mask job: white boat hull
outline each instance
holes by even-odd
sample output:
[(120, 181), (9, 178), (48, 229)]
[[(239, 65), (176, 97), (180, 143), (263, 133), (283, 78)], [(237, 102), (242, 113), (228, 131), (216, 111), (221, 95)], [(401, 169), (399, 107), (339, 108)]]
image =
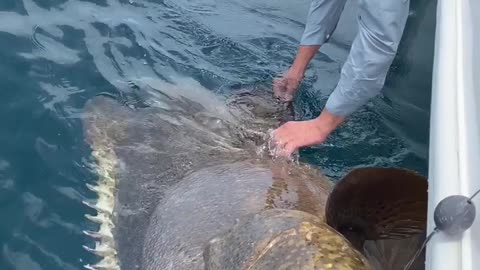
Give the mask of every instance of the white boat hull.
[[(430, 133), (429, 176), (429, 214), (428, 227), (430, 232), (434, 229), (433, 212), (436, 205), (444, 198), (451, 195), (461, 195), (470, 196), (480, 188), (480, 0), (439, 0), (437, 10), (437, 21), (432, 92)], [(441, 233), (437, 234), (427, 246), (426, 270), (480, 270), (480, 218), (477, 218), (472, 227), (459, 237), (451, 237)], [(480, 195), (474, 201), (478, 207), (480, 203)]]

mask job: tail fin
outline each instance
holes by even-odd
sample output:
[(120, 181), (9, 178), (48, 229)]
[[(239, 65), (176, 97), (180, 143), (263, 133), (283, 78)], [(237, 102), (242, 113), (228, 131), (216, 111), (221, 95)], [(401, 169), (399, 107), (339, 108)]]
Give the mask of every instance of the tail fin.
[(366, 240), (395, 239), (403, 239), (425, 233), (427, 220), (428, 182), (426, 178), (418, 174), (403, 169), (391, 168), (360, 168), (352, 171), (336, 184), (327, 201), (326, 208), (326, 219), (328, 224), (341, 233), (355, 245), (359, 250), (363, 250), (363, 245)]

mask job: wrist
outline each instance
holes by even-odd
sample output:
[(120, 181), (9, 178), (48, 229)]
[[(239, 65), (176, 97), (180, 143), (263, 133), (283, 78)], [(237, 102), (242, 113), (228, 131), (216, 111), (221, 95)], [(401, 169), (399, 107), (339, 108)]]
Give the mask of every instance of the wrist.
[(300, 81), (301, 80), (303, 79), (306, 69), (306, 66), (300, 64), (296, 64), (294, 63), (291, 67), (288, 72), (289, 77)]
[(345, 117), (332, 114), (326, 109), (324, 109), (320, 115), (316, 118), (313, 120), (316, 122), (316, 126), (320, 129), (321, 133), (326, 137), (345, 121)]
[(303, 78), (309, 63), (321, 46), (317, 45), (312, 45), (310, 46), (300, 46), (295, 59), (291, 67), (290, 71), (290, 75), (291, 75), (297, 78)]

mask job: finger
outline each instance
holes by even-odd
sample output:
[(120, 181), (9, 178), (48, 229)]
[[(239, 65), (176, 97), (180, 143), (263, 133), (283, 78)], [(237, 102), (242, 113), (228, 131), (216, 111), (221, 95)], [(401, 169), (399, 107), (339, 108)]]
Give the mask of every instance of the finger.
[(268, 145), (269, 151), (272, 155), (277, 156), (281, 155), (282, 152), (288, 142), (283, 138), (277, 134), (276, 135), (276, 131), (274, 131), (269, 141)]
[(290, 158), (292, 154), (296, 149), (296, 147), (291, 143), (287, 143), (284, 147), (282, 152), (282, 156)]
[(272, 145), (271, 143), (272, 149), (271, 147), (273, 153), (278, 156), (289, 156), (292, 150), (291, 151), (292, 147), (291, 139), (287, 136), (288, 134), (283, 135), (283, 130), (281, 126), (280, 128), (274, 131), (272, 137)]
[(293, 95), (289, 93), (285, 92), (285, 94), (284, 92), (281, 98), (282, 100), (283, 101), (287, 102), (293, 100)]
[(284, 148), (287, 143), (288, 142), (284, 140), (279, 138), (273, 138), (271, 139), (271, 143), (270, 145), (271, 149), (277, 152)]

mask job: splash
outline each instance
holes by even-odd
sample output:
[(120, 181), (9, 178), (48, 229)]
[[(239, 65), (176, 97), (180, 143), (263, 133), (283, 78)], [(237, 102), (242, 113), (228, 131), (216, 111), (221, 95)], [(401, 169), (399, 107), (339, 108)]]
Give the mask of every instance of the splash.
[(299, 163), (299, 155), (298, 150), (288, 156), (283, 155), (284, 151), (278, 144), (274, 142), (273, 137), (274, 129), (269, 129), (264, 135), (262, 139), (264, 142), (256, 148), (256, 153), (260, 158), (270, 157), (274, 161), (276, 160), (290, 162), (294, 163), (298, 165)]

